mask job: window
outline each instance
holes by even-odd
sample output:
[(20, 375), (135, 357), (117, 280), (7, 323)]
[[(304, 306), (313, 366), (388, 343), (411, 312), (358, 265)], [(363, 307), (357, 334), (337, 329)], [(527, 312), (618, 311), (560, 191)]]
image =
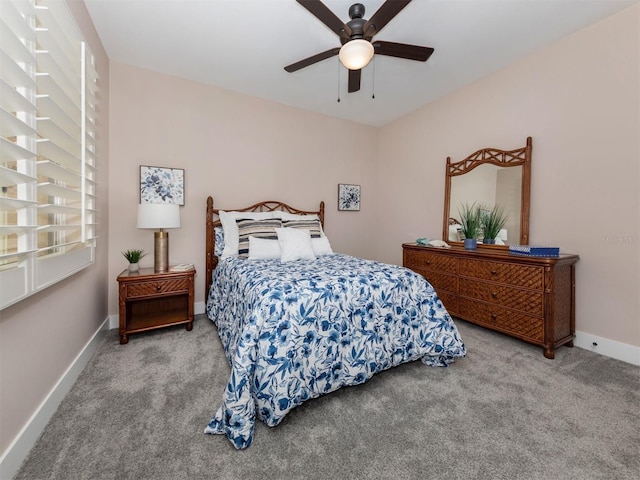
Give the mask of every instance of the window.
[(96, 173), (95, 140), (97, 77), (94, 60), (65, 2), (49, 0), (3, 0), (0, 17), (0, 310), (82, 269), (94, 262), (96, 239)]

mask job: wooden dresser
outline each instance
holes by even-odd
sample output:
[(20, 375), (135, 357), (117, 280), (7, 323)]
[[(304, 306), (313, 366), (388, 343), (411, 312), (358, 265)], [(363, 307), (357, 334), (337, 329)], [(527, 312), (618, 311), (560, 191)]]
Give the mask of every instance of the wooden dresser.
[(503, 249), (480, 246), (477, 250), (466, 250), (462, 247), (441, 248), (421, 246), (416, 244), (403, 244), (403, 265), (424, 276), (434, 287), (440, 298), (451, 315), (543, 347), (545, 357), (553, 359), (555, 349), (562, 345), (572, 346), (575, 332), (575, 264), (580, 258), (576, 255), (562, 254), (558, 257), (534, 257), (514, 255)]

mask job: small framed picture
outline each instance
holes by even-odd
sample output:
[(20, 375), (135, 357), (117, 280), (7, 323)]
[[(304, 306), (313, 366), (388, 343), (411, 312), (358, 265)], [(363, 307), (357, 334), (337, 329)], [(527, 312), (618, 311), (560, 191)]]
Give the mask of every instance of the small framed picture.
[(360, 211), (361, 189), (360, 185), (344, 184), (338, 184), (338, 210), (343, 211)]
[(144, 204), (149, 203), (159, 203), (184, 205), (184, 169), (149, 166), (140, 165), (140, 203)]

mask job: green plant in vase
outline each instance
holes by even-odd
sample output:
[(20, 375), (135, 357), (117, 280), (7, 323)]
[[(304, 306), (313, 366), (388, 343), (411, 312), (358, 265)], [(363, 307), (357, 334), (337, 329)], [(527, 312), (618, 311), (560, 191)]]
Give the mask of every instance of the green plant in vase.
[(123, 256), (128, 260), (129, 264), (129, 272), (137, 272), (139, 269), (139, 262), (146, 254), (144, 250), (138, 249), (127, 250), (122, 252)]
[(481, 208), (482, 216), (481, 214), (482, 227), (484, 234), (484, 238), (483, 242), (489, 244), (495, 244), (495, 241), (499, 233), (505, 226), (508, 216), (503, 206), (495, 205), (491, 209), (487, 208)]
[(482, 226), (482, 221), (480, 208), (474, 203), (470, 205), (466, 203), (461, 205), (461, 206), (458, 210), (461, 227), (462, 232), (465, 238), (464, 243), (466, 249), (475, 249), (477, 246), (477, 241), (478, 235)]

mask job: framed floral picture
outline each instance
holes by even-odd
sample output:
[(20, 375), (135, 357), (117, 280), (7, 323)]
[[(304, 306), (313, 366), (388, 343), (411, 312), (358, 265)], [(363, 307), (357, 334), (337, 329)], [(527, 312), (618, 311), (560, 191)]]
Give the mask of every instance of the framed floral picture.
[(140, 203), (160, 203), (184, 205), (184, 169), (170, 168), (140, 165)]
[(360, 211), (361, 188), (360, 185), (344, 184), (338, 184), (338, 210), (343, 211)]

